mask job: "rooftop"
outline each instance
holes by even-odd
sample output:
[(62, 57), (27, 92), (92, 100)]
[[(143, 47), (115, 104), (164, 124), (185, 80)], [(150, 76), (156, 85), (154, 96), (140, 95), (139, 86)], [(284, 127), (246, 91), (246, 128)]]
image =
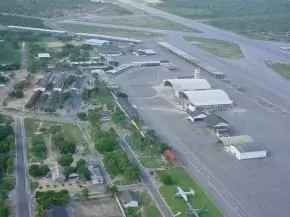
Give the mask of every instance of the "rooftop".
[(223, 137), (222, 137), (218, 140), (220, 141), (226, 146), (233, 146), (237, 148), (240, 152), (244, 152), (259, 151), (263, 151), (264, 149), (255, 143), (254, 142), (253, 138), (247, 135), (241, 135), (241, 136)]
[(194, 106), (198, 106), (217, 105), (229, 105), (233, 104), (233, 102), (229, 97), (223, 90), (217, 89), (215, 90), (209, 90), (189, 91), (184, 91), (182, 92)]
[(134, 200), (132, 193), (132, 192), (126, 190), (122, 192), (120, 196), (121, 197), (121, 201), (124, 203), (128, 203), (132, 201), (133, 200)]
[(228, 122), (219, 116), (215, 114), (211, 114), (207, 115), (204, 119), (207, 124), (213, 127), (228, 127), (231, 125)]
[(62, 74), (55, 75), (53, 83), (54, 83), (53, 87), (56, 88), (62, 88), (64, 84), (65, 80), (65, 75), (64, 73), (60, 73)]
[(182, 79), (169, 79), (164, 81), (164, 85), (169, 85), (173, 87), (175, 89), (181, 91), (199, 90), (203, 90), (210, 89), (211, 87), (207, 80), (203, 79), (195, 79), (189, 78), (186, 78)]
[(50, 56), (51, 58), (50, 53), (38, 53), (38, 58), (50, 58)]
[(83, 42), (84, 44), (95, 45), (102, 45), (107, 43), (111, 43), (107, 40), (95, 39), (90, 39), (86, 40)]

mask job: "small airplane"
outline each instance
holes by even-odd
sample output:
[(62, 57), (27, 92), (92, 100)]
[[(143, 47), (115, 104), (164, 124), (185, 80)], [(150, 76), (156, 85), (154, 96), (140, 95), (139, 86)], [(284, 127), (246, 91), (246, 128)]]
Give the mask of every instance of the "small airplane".
[(175, 195), (176, 197), (180, 197), (184, 199), (187, 203), (188, 199), (189, 194), (190, 195), (193, 195), (194, 197), (195, 193), (194, 190), (190, 189), (190, 190), (189, 192), (183, 191), (181, 187), (177, 186), (177, 190), (178, 190)]
[(188, 210), (189, 211), (185, 212), (189, 214), (189, 216), (196, 217), (200, 217), (200, 214), (206, 212), (208, 212), (208, 208), (206, 204), (203, 208), (198, 209), (193, 207), (190, 203), (187, 203), (188, 209)]

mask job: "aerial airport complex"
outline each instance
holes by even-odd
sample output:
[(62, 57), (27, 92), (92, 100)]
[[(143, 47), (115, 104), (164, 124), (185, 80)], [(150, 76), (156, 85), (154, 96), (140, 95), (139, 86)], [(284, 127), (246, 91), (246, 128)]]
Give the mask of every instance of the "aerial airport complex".
[[(140, 212), (145, 209), (143, 193), (149, 192), (150, 204), (156, 204), (156, 209), (160, 215), (165, 217), (182, 216), (204, 217), (211, 216), (216, 212), (224, 216), (243, 217), (259, 216), (272, 217), (272, 214), (258, 215), (264, 207), (257, 209), (256, 205), (246, 198), (259, 201), (265, 200), (265, 186), (271, 185), (270, 181), (262, 185), (264, 175), (271, 179), (265, 164), (271, 165), (271, 146), (263, 144), (263, 133), (255, 133), (264, 130), (270, 134), (269, 126), (258, 129), (250, 124), (258, 116), (262, 121), (270, 117), (273, 121), (277, 112), (286, 113), (263, 98), (248, 94), (244, 84), (240, 85), (233, 82), (226, 72), (193, 55), (187, 49), (182, 50), (166, 41), (145, 40), (97, 34), (14, 26), (5, 27), (13, 31), (30, 31), (68, 37), (72, 46), (82, 47), (79, 54), (86, 58), (74, 58), (66, 57), (59, 60), (54, 52), (46, 51), (40, 52), (32, 58), (38, 61), (49, 62), (47, 68), (38, 70), (34, 78), (29, 96), (23, 107), (10, 109), (9, 105), (15, 105), (14, 98), (8, 100), (7, 113), (14, 111), (23, 112), (28, 118), (43, 117), (47, 122), (51, 119), (64, 123), (72, 123), (79, 128), (84, 139), (80, 139), (81, 143), (88, 143), (83, 148), (78, 147), (70, 155), (74, 166), (65, 177), (64, 171), (69, 169), (55, 159), (50, 163), (51, 175), (37, 179), (41, 185), (35, 188), (41, 191), (52, 181), (51, 186), (62, 186), (75, 180), (76, 187), (90, 189), (93, 193), (86, 198), (104, 197), (98, 191), (106, 189), (112, 196), (107, 200), (116, 200), (117, 212), (102, 216), (130, 216), (130, 209)], [(109, 143), (116, 142), (126, 154), (126, 165), (133, 165), (140, 173), (137, 181), (122, 179), (127, 175), (132, 175), (135, 171), (126, 171), (120, 174), (105, 167), (117, 162), (103, 160), (110, 154), (112, 159), (116, 156), (105, 149), (99, 152), (97, 142), (99, 138), (110, 133), (117, 137)], [(75, 159), (86, 159), (82, 162), (91, 178), (81, 183), (81, 176)], [(176, 169), (185, 170), (191, 180), (182, 182), (170, 172)], [(51, 136), (52, 130), (43, 129), (40, 124), (37, 134), (47, 133)], [(261, 105), (267, 107), (268, 116), (261, 113), (257, 107)], [(138, 142), (145, 142), (149, 147), (137, 147)], [(91, 121), (96, 119), (101, 122), (93, 126)], [(89, 217), (84, 212), (78, 211), (80, 216)], [(69, 193), (79, 199), (83, 195)], [(104, 98), (97, 94), (108, 94)], [(175, 205), (174, 196), (179, 197)], [(122, 192), (116, 193), (115, 186)], [(204, 203), (200, 197), (207, 198)], [(99, 127), (99, 132), (92, 132)], [(92, 110), (98, 114), (91, 115)], [(184, 192), (183, 187), (190, 190)], [(123, 114), (126, 120), (121, 120)], [(97, 209), (91, 213), (98, 213)]]

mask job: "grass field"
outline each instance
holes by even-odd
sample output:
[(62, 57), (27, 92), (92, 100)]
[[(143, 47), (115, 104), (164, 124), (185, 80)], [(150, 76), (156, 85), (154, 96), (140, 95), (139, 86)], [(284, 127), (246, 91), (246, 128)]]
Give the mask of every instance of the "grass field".
[(129, 18), (121, 18), (115, 19), (101, 20), (97, 22), (108, 24), (125, 25), (127, 26), (151, 28), (169, 30), (174, 30), (192, 32), (200, 32), (196, 30), (186, 26), (168, 20), (153, 16), (147, 16), (149, 15), (145, 16), (141, 16), (138, 18), (133, 19)]
[(290, 79), (290, 63), (267, 63), (267, 64), (270, 68), (284, 77), (288, 79)]
[(20, 63), (20, 57), (21, 59), (20, 50), (16, 49), (14, 49), (11, 43), (5, 42), (0, 42), (0, 65), (3, 64), (7, 64), (7, 65), (15, 63)]
[[(202, 214), (203, 217), (221, 217), (223, 216), (216, 206), (213, 202), (198, 185), (189, 175), (184, 168), (175, 168), (161, 171), (157, 171), (157, 175), (158, 174), (166, 173), (170, 175), (174, 182), (174, 184), (170, 186), (163, 186), (159, 188), (160, 192), (171, 209), (174, 214), (181, 212), (187, 212), (187, 206), (185, 202), (181, 199), (174, 197), (177, 189), (177, 186), (181, 186), (184, 190), (193, 189), (197, 195), (189, 197), (190, 203), (196, 208), (201, 208), (205, 205), (207, 205), (209, 209), (207, 213)], [(181, 214), (180, 217), (184, 217), (189, 216), (186, 214)]]
[(230, 59), (239, 59), (244, 57), (243, 53), (238, 45), (234, 43), (221, 40), (214, 39), (210, 39), (197, 37), (184, 37), (184, 39), (197, 46), (203, 49), (220, 57)]
[(77, 24), (73, 24), (59, 23), (59, 27), (60, 26), (67, 30), (71, 31), (88, 33), (95, 34), (105, 34), (117, 36), (132, 37), (142, 38), (147, 39), (159, 39), (163, 37), (163, 34), (157, 33), (152, 33), (139, 31), (125, 30), (126, 29), (110, 28), (102, 27), (83, 25)]
[(142, 167), (156, 169), (156, 168), (160, 168), (164, 167), (164, 166), (161, 161), (160, 156), (159, 158), (153, 157), (139, 157), (140, 163), (144, 166)]

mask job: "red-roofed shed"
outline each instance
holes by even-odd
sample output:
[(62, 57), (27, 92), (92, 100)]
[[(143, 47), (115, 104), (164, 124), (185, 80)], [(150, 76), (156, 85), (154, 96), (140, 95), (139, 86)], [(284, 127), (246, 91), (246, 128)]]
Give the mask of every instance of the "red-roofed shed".
[(176, 164), (180, 164), (181, 162), (181, 161), (175, 152), (171, 149), (167, 149), (163, 151), (163, 155), (166, 159), (172, 163)]

